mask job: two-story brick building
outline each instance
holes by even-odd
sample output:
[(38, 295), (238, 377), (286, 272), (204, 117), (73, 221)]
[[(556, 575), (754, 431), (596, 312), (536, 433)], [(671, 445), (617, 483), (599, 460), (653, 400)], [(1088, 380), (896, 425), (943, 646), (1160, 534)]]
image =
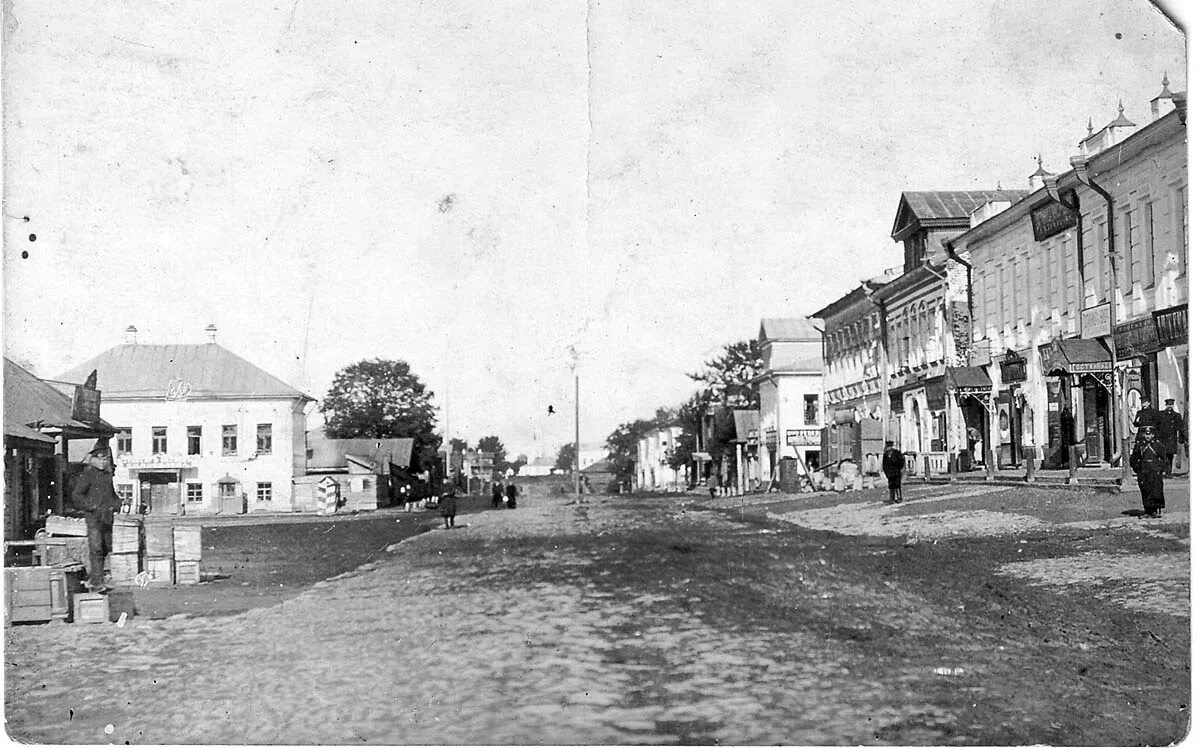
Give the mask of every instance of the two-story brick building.
[[(190, 345), (136, 344), (136, 330), (131, 327), (127, 344), (116, 346), (56, 377), (64, 382), (82, 382), (93, 369), (103, 384), (105, 415), (116, 431), (111, 443), (115, 460), (115, 482), (120, 495), (153, 512), (196, 513), (294, 510), (293, 479), (306, 473), (305, 408), (313, 399), (215, 342), (215, 328), (209, 327), (210, 343)], [(83, 457), (73, 451), (72, 460)]]
[(904, 245), (904, 273), (870, 295), (882, 308), (886, 341), (886, 375), (890, 420), (884, 431), (910, 458), (910, 468), (923, 469), (927, 458), (935, 472), (945, 470), (949, 445), (948, 391), (956, 381), (947, 374), (965, 364), (967, 305), (965, 298), (966, 272), (958, 263), (949, 263), (940, 243), (969, 229), (972, 214), (979, 210), (998, 211), (1027, 195), (1021, 190), (978, 190), (974, 191), (907, 191), (902, 194), (893, 223), (892, 239)]
[(1067, 444), (1080, 444), (1085, 461), (1095, 464), (1116, 460), (1131, 429), (1131, 414), (1145, 397), (1160, 406), (1170, 396), (1182, 411), (1187, 404), (1187, 253), (1186, 98), (1170, 93), (1165, 80), (1163, 90), (1151, 103), (1149, 124), (1139, 128), (1121, 109), (1109, 124), (1085, 137), (1068, 173), (1038, 175), (1044, 183), (1016, 204), (945, 243), (947, 251), (968, 269), (970, 278), (972, 362), (988, 366), (992, 377), (995, 417), (986, 436), (996, 447), (1000, 463), (1019, 461), (1022, 446), (1034, 448), (1038, 459), (1049, 468), (1064, 464)]

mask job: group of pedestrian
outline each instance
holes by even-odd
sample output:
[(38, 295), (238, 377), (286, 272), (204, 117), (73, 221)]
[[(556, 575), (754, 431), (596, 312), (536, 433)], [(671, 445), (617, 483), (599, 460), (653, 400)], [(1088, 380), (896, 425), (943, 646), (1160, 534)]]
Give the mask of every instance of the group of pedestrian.
[(505, 483), (495, 479), (491, 486), (493, 508), (498, 509), (505, 505), (510, 509), (515, 509), (517, 506), (517, 498), (519, 494), (519, 488), (514, 482), (510, 480)]
[(1174, 399), (1166, 399), (1162, 411), (1154, 409), (1149, 401), (1145, 402), (1133, 421), (1138, 434), (1129, 456), (1130, 468), (1136, 475), (1142, 499), (1144, 517), (1153, 518), (1161, 517), (1165, 504), (1164, 477), (1172, 477), (1176, 455), (1181, 445), (1187, 445), (1187, 431), (1181, 414), (1174, 410)]

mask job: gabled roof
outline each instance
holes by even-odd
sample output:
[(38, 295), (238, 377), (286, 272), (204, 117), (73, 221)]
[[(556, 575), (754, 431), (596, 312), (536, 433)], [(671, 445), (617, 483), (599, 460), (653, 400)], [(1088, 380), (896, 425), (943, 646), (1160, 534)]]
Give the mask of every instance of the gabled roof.
[(812, 342), (821, 340), (821, 334), (809, 320), (804, 318), (765, 318), (761, 320), (759, 336), (760, 340), (791, 342)]
[(105, 398), (111, 400), (156, 399), (166, 397), (169, 385), (187, 387), (187, 398), (243, 399), (248, 398), (286, 398), (313, 399), (225, 348), (215, 343), (174, 345), (130, 344), (118, 345), (55, 378), (70, 382), (80, 382), (93, 370), (97, 370), (99, 386)]
[(892, 237), (897, 240), (909, 231), (912, 224), (907, 218), (911, 217), (918, 227), (931, 228), (952, 226), (961, 223), (964, 228), (968, 226), (971, 212), (985, 203), (998, 201), (1015, 203), (1028, 193), (1024, 190), (959, 190), (955, 191), (903, 191), (892, 229)]
[[(113, 434), (113, 428), (102, 420), (94, 425), (72, 419), (72, 402), (71, 397), (5, 357), (4, 362), (4, 419), (7, 435), (10, 425), (19, 425), (32, 428), (53, 427), (72, 432), (83, 432), (87, 435)], [(11, 435), (34, 439), (23, 430), (13, 429)], [(86, 378), (86, 373), (80, 380)]]
[(312, 455), (307, 460), (308, 471), (346, 470), (350, 460), (369, 468), (381, 469), (390, 463), (401, 469), (410, 467), (414, 441), (412, 438), (374, 438), (328, 439), (322, 430), (318, 429), (307, 433), (307, 446)]

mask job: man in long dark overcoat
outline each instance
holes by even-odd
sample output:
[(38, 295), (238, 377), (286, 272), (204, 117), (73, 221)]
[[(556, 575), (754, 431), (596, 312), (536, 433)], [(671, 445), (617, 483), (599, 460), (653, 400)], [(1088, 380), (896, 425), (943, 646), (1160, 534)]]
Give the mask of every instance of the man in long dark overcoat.
[(1136, 473), (1143, 504), (1145, 517), (1160, 517), (1165, 504), (1165, 498), (1163, 490), (1163, 475), (1166, 466), (1164, 446), (1158, 438), (1155, 426), (1144, 426), (1139, 429), (1138, 436), (1130, 456), (1130, 467)]
[(893, 441), (886, 441), (881, 461), (881, 468), (888, 481), (889, 495), (888, 503), (900, 503), (902, 499), (902, 476), (905, 466), (905, 462), (903, 454), (895, 448)]
[(114, 513), (121, 504), (114, 490), (112, 456), (107, 439), (100, 439), (85, 459), (85, 467), (75, 479), (71, 494), (71, 504), (85, 516), (89, 544), (88, 587), (92, 592), (108, 592), (103, 582), (105, 558), (110, 551)]
[(1174, 409), (1175, 399), (1166, 399), (1163, 410), (1159, 412), (1160, 430), (1160, 438), (1166, 453), (1166, 463), (1165, 476), (1172, 476), (1175, 457), (1181, 444), (1186, 445), (1187, 441), (1186, 429), (1182, 415)]

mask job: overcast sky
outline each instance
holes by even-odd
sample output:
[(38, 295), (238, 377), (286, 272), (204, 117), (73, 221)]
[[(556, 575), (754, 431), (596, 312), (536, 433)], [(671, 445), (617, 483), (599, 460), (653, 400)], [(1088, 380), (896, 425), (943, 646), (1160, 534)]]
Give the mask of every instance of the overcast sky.
[(336, 369), (366, 357), (404, 358), (449, 407), (450, 430), (472, 442), (494, 432), (516, 451), (553, 453), (572, 437), (570, 345), (580, 353), (583, 440), (600, 442), (617, 424), (683, 401), (695, 387), (685, 376), (728, 342), (755, 336), (760, 318), (809, 315), (863, 279), (903, 260), (888, 235), (901, 190), (1023, 188), (1040, 152), (1050, 170), (1065, 170), (1089, 119), (1104, 126), (1123, 98), (1129, 119), (1144, 125), (1165, 71), (1175, 91), (1187, 88), (1183, 35), (1143, 0), (1002, 0), (995, 2), (608, 2), (383, 1), (281, 0), (277, 3), (129, 1), (57, 3), (14, 0), (5, 21), (5, 352), (43, 376), (53, 376), (122, 341), (125, 327), (136, 324), (141, 343), (200, 343), (210, 322), (224, 346), (317, 397), (325, 393)]

